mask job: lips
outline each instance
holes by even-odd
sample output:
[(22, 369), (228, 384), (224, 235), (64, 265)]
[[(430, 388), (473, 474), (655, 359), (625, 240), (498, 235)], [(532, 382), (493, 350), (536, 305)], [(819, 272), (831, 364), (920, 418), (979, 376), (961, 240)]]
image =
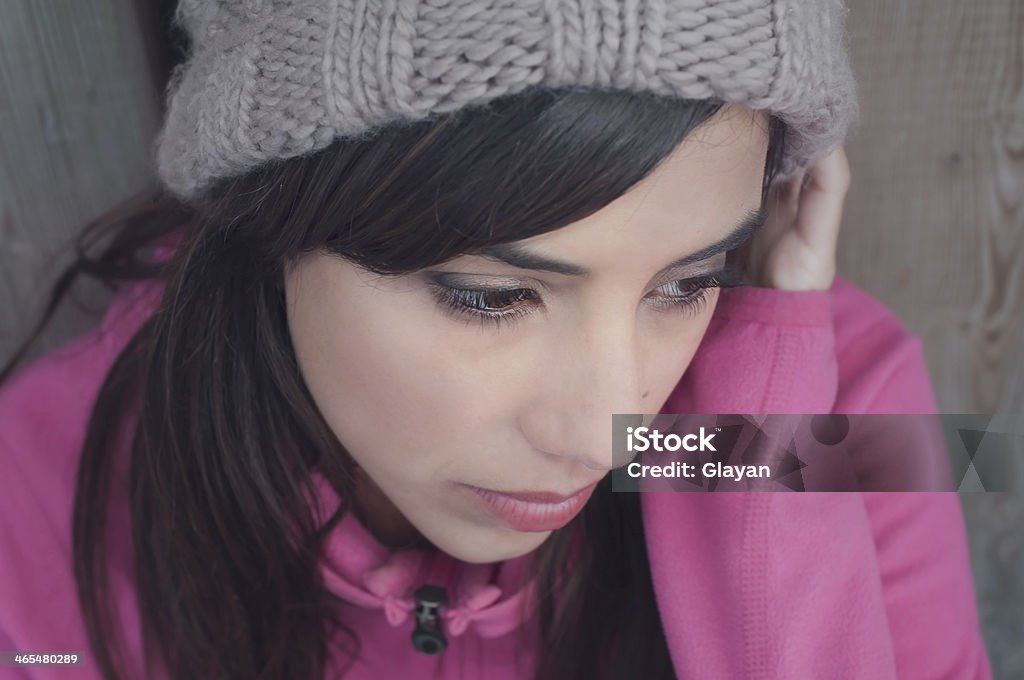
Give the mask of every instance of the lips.
[(551, 492), (503, 492), (466, 485), (487, 512), (514, 530), (528, 532), (552, 531), (565, 525), (582, 510), (597, 484), (596, 482), (568, 495)]

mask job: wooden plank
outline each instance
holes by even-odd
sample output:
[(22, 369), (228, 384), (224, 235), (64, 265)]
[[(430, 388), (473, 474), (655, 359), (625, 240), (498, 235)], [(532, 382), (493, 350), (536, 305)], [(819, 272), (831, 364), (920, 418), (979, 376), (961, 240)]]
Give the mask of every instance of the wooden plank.
[[(850, 0), (850, 49), (861, 95), (863, 121), (846, 146), (854, 174), (839, 248), (841, 273), (888, 304), (923, 341), (940, 408), (946, 412), (1024, 414), (1024, 63), (1024, 4), (1019, 0)], [(1024, 575), (1019, 565), (1024, 562), (1024, 503), (1019, 495), (962, 494), (981, 620), (996, 678), (1024, 677)], [(1023, 464), (1016, 472), (1024, 482)]]
[(940, 405), (947, 412), (1024, 412), (1021, 382), (1024, 371), (1024, 251), (1024, 44), (1019, 33), (1024, 23), (1024, 5), (1018, 0), (972, 2), (908, 0), (853, 0), (849, 20), (851, 56), (860, 87), (863, 121), (850, 137), (848, 149), (854, 174), (840, 246), (840, 271), (890, 305), (924, 341)]
[[(134, 6), (130, 0), (5, 0), (0, 13), (0, 289), (0, 356), (6, 357), (35, 318), (59, 266), (68, 260), (65, 245), (81, 226), (152, 181), (150, 145), (159, 123), (159, 102), (146, 61)], [(59, 316), (40, 349), (47, 348), (94, 323), (95, 314), (68, 306)], [(83, 289), (78, 297), (96, 308), (106, 299), (93, 287)]]

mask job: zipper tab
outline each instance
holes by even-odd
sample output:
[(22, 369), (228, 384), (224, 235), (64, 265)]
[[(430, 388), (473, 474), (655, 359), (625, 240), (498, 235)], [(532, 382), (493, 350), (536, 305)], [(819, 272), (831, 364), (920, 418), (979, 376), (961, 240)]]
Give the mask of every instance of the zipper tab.
[(414, 648), (423, 653), (431, 655), (437, 655), (444, 651), (448, 644), (442, 630), (442, 622), (439, 612), (440, 607), (446, 605), (448, 601), (446, 590), (442, 587), (425, 583), (413, 593), (416, 603), (414, 614), (416, 618), (416, 625), (411, 637)]

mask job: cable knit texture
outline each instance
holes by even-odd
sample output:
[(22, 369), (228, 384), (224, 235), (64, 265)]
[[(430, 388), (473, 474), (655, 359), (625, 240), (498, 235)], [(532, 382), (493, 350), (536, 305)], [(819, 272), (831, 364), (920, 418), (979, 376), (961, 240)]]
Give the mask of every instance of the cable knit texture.
[(321, 150), (338, 138), (364, 138), (389, 122), (421, 120), (540, 85), (620, 89), (699, 99), (714, 98), (776, 113), (790, 128), (778, 183), (787, 180), (840, 142), (859, 117), (855, 82), (849, 66), (844, 23), (848, 11), (839, 0), (368, 0), (181, 0), (176, 17), (193, 42), (189, 59), (176, 70), (168, 87), (167, 118), (155, 144), (159, 178), (180, 198), (196, 198), (216, 180), (241, 174), (267, 161), (293, 157)]

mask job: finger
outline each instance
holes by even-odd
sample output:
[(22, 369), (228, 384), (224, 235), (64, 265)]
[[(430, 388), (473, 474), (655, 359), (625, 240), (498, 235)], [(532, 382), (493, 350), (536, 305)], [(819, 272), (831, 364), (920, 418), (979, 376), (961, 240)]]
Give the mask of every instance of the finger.
[(766, 207), (771, 228), (764, 231), (792, 230), (797, 212), (800, 185), (805, 171), (801, 171), (792, 177), (774, 188), (767, 198)]
[(808, 169), (803, 188), (800, 193), (796, 228), (802, 240), (811, 248), (821, 256), (833, 257), (841, 224), (845, 197), (850, 184), (850, 176), (849, 167), (842, 147), (838, 147)]
[(815, 183), (820, 184), (822, 188), (844, 192), (848, 190), (850, 184), (851, 176), (848, 160), (844, 147), (840, 146), (834, 148), (812, 166), (814, 172), (810, 174), (808, 185)]

